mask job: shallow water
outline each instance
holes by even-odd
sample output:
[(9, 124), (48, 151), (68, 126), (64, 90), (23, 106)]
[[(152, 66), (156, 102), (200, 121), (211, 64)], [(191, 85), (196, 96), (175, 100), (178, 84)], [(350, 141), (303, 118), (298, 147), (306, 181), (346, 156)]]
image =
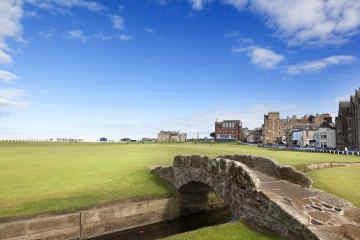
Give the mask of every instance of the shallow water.
[(209, 212), (199, 213), (188, 216), (178, 218), (174, 220), (145, 226), (124, 231), (114, 233), (97, 237), (91, 240), (153, 240), (181, 233), (195, 230), (204, 227), (216, 225), (226, 223), (232, 221), (232, 216), (230, 210), (227, 208), (222, 208)]

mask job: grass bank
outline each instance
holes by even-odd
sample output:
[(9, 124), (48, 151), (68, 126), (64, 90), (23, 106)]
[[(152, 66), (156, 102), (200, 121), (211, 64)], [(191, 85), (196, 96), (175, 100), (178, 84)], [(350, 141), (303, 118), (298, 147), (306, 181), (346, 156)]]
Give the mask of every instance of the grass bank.
[(355, 205), (360, 208), (360, 167), (340, 167), (336, 168), (331, 168), (312, 171), (307, 174), (313, 179), (314, 183), (313, 187), (321, 189), (334, 194), (342, 198), (352, 202)]

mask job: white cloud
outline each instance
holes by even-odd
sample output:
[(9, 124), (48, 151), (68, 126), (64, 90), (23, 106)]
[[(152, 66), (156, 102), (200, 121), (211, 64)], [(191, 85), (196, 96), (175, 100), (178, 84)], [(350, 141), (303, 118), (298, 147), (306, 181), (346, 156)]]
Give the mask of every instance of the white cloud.
[(6, 38), (14, 38), (21, 41), (22, 31), (22, 26), (19, 20), (23, 17), (22, 0), (1, 0), (0, 3), (0, 64), (7, 64), (12, 62), (12, 57), (7, 53), (9, 49), (6, 43)]
[(254, 40), (253, 39), (241, 36), (240, 32), (238, 31), (231, 31), (233, 32), (225, 33), (224, 36), (226, 38), (234, 38), (238, 40), (239, 42), (249, 44), (253, 44), (254, 42)]
[(48, 39), (52, 38), (55, 34), (56, 30), (54, 29), (49, 29), (51, 30), (44, 31), (39, 33), (40, 37)]
[(68, 34), (69, 38), (74, 39), (78, 39), (84, 42), (86, 42), (88, 39), (88, 37), (84, 35), (85, 34), (81, 31), (83, 30), (72, 30), (68, 32)]
[(203, 7), (205, 1), (203, 0), (190, 0), (191, 4), (192, 4), (192, 8), (195, 10), (201, 10)]
[(240, 41), (238, 42), (247, 43), (251, 43), (249, 44), (254, 43), (254, 40), (250, 38), (242, 37), (241, 36), (238, 40)]
[(225, 33), (224, 36), (226, 38), (235, 38), (239, 36), (240, 34), (240, 32), (238, 31), (231, 31), (233, 32)]
[(345, 64), (350, 63), (356, 60), (356, 57), (352, 56), (344, 56), (338, 55), (340, 56), (333, 56), (329, 57), (319, 60), (306, 62), (299, 64), (291, 65), (287, 67), (287, 72), (290, 74), (300, 74), (306, 72), (318, 71), (324, 69), (330, 65), (334, 65)]
[(27, 11), (29, 12), (25, 12), (25, 16), (30, 17), (37, 17), (38, 15), (36, 11)]
[(95, 11), (95, 12), (99, 11), (103, 11), (105, 8), (103, 5), (97, 2), (93, 1), (75, 0), (55, 0), (55, 3), (61, 6), (69, 7), (84, 7), (91, 11)]
[(113, 28), (119, 30), (125, 30), (125, 25), (124, 18), (121, 16), (117, 15), (113, 15), (112, 17), (111, 15), (111, 19), (113, 24)]
[(0, 89), (0, 107), (23, 107), (27, 105), (27, 103), (21, 100), (25, 95), (25, 91), (21, 89), (15, 89), (9, 88), (7, 89)]
[(0, 49), (0, 64), (9, 64), (13, 62), (12, 58), (11, 56)]
[(290, 45), (294, 45), (306, 43), (327, 44), (339, 44), (348, 40), (350, 36), (354, 34), (359, 30), (360, 22), (360, 0), (270, 0), (252, 0), (251, 7), (255, 12), (259, 12), (265, 15), (268, 26), (276, 30), (279, 35), (287, 39)]
[(11, 73), (6, 71), (0, 70), (0, 82), (3, 82), (8, 83), (14, 80), (15, 80), (20, 78), (14, 74)]
[(230, 5), (238, 9), (243, 9), (248, 4), (248, 0), (222, 0), (223, 3), (226, 4)]
[(39, 8), (53, 10), (57, 11), (61, 11), (61, 7), (62, 8), (83, 7), (88, 9), (90, 11), (98, 12), (102, 11), (106, 9), (103, 5), (99, 3), (94, 1), (76, 0), (25, 0), (26, 2), (35, 6)]
[(95, 39), (96, 38), (104, 41), (112, 40), (112, 37), (110, 36), (104, 35), (104, 34), (100, 32), (101, 33), (97, 33), (93, 35)]
[(268, 69), (276, 67), (280, 62), (284, 60), (284, 56), (277, 54), (272, 51), (271, 50), (255, 46), (249, 46), (251, 47), (243, 48), (233, 49), (233, 52), (247, 52), (247, 53), (250, 58), (252, 63), (254, 64)]
[(143, 30), (149, 33), (154, 33), (154, 30), (151, 28), (146, 28)]
[(131, 40), (133, 37), (130, 35), (125, 34), (121, 34), (119, 38), (121, 39), (119, 40), (126, 41)]

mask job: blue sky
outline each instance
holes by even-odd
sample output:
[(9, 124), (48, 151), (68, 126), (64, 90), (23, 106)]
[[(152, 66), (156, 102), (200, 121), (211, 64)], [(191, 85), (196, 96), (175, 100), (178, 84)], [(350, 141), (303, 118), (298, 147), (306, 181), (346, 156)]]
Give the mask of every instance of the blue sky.
[(330, 112), (336, 115), (339, 99), (346, 99), (360, 84), (360, 2), (356, 0), (141, 0), (1, 0), (0, 5), (0, 139), (24, 139), (58, 137), (74, 137), (94, 139), (104, 136), (115, 139), (123, 137), (155, 137), (159, 130), (178, 130), (186, 132), (191, 136), (208, 136), (216, 119), (241, 119), (247, 127), (254, 128), (262, 124), (264, 114), (269, 111), (280, 111), (283, 116)]

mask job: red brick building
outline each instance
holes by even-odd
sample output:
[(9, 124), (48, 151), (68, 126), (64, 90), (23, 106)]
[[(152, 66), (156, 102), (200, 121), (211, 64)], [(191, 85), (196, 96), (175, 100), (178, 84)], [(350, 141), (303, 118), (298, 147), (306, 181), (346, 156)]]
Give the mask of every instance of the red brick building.
[(215, 140), (233, 140), (238, 141), (243, 140), (242, 131), (242, 122), (239, 120), (225, 120), (221, 122), (215, 122)]

